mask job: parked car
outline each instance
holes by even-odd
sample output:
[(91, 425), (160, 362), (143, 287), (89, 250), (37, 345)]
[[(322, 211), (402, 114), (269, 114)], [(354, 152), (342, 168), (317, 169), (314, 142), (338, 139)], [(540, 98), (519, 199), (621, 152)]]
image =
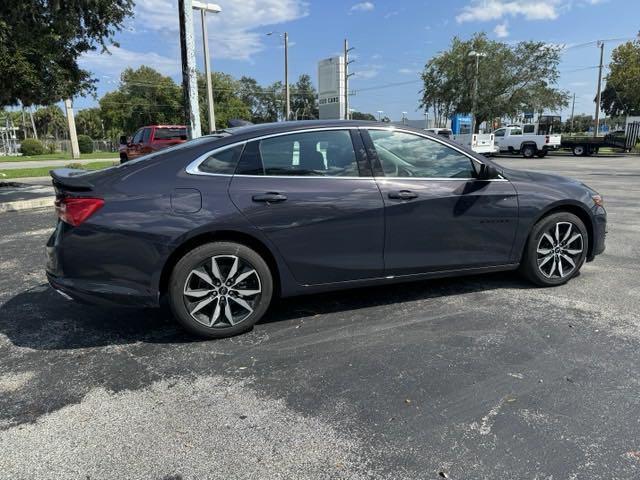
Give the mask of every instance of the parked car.
[(52, 172), (59, 221), (47, 244), (47, 276), (50, 284), (67, 298), (106, 304), (158, 306), (165, 297), (177, 321), (193, 333), (216, 338), (247, 331), (264, 315), (273, 298), (430, 278), (519, 269), (534, 285), (549, 286), (564, 284), (605, 248), (606, 214), (599, 193), (577, 181), (559, 176), (507, 169), (444, 138), (417, 129), (392, 127), (364, 121), (300, 121), (243, 127), (196, 139), (102, 171), (59, 169)]
[(487, 133), (483, 134), (477, 133), (479, 134), (457, 134), (452, 136), (451, 138), (454, 142), (471, 149), (478, 154), (487, 155), (492, 155), (499, 152), (499, 147), (496, 147), (494, 133)]
[(451, 130), (447, 128), (427, 128), (426, 131), (443, 137), (446, 138), (450, 138), (453, 134), (452, 130)]
[(526, 158), (531, 158), (537, 155), (538, 157), (543, 158), (549, 151), (558, 149), (561, 144), (561, 135), (552, 134), (544, 135), (524, 134), (522, 127), (518, 126), (501, 127), (494, 132), (495, 142), (498, 147), (500, 152), (505, 152), (517, 154), (521, 154)]
[(120, 137), (120, 147), (119, 149), (121, 164), (135, 158), (187, 141), (187, 130), (185, 126), (173, 125), (153, 125), (142, 127), (137, 130), (131, 138), (124, 136)]

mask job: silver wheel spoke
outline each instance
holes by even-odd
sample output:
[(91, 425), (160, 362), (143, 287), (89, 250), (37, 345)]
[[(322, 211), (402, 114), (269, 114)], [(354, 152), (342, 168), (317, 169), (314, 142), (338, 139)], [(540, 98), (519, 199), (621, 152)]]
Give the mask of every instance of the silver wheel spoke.
[(238, 304), (246, 310), (247, 310), (248, 314), (245, 316), (247, 316), (253, 312), (253, 310), (249, 304), (244, 300), (240, 298), (232, 297), (230, 297), (230, 300), (232, 300)]
[(560, 277), (564, 277), (564, 273), (562, 263), (562, 259), (559, 257), (557, 260), (558, 269), (560, 276)]
[(215, 290), (211, 289), (199, 289), (193, 290), (189, 289), (185, 289), (184, 292), (185, 295), (190, 297), (197, 298), (201, 298), (213, 292)]
[(567, 255), (562, 254), (561, 256), (574, 268), (576, 267), (575, 262)]
[(209, 326), (213, 326), (220, 315), (220, 310), (221, 310), (220, 306), (220, 302), (219, 299), (216, 303), (216, 305), (211, 317)]
[(554, 250), (550, 249), (538, 248), (537, 251), (537, 253), (543, 255), (547, 255), (549, 254)]
[(573, 228), (573, 224), (569, 224), (569, 227), (565, 235), (564, 236), (562, 241), (564, 242), (565, 241), (568, 239), (571, 233)]
[(566, 249), (565, 252), (571, 255), (577, 255), (581, 253), (582, 253), (583, 250), (581, 249), (578, 250), (574, 249)]
[(567, 246), (574, 242), (578, 239), (581, 238), (581, 234), (575, 234), (574, 236), (569, 239), (566, 243)]
[(215, 301), (213, 297), (204, 300), (198, 303), (190, 313), (193, 315), (209, 304), (213, 301)]
[(551, 277), (553, 274), (556, 268), (556, 261), (554, 256), (553, 258), (553, 263), (550, 271), (549, 272), (548, 276)]
[(238, 257), (233, 256), (234, 259), (233, 264), (227, 276), (226, 281), (231, 280), (237, 272), (238, 268), (238, 264), (239, 262)]
[(556, 243), (553, 239), (548, 233), (544, 233), (543, 236), (543, 238), (547, 239), (548, 242), (553, 246), (557, 245), (556, 244)]
[(214, 283), (210, 276), (205, 272), (196, 269), (191, 272), (194, 276), (195, 275), (213, 287)]
[(231, 310), (230, 305), (228, 301), (226, 301), (224, 311), (225, 309), (225, 315), (227, 319), (232, 326), (234, 325), (234, 322)]
[(543, 258), (542, 262), (539, 265), (540, 268), (544, 265), (550, 260), (554, 257), (553, 254), (550, 254)]
[(234, 287), (253, 274), (256, 274), (257, 276), (257, 272), (254, 270), (250, 270), (239, 275), (236, 280), (232, 287)]
[(261, 292), (261, 290), (247, 290), (237, 289), (233, 289), (233, 291), (243, 296), (250, 296), (255, 295)]
[(556, 223), (555, 230), (555, 237), (556, 243), (560, 243), (560, 233), (559, 231), (560, 223)]
[(221, 282), (223, 282), (222, 276), (219, 269), (216, 259), (216, 257), (212, 257), (211, 260), (211, 267), (212, 273), (217, 280)]

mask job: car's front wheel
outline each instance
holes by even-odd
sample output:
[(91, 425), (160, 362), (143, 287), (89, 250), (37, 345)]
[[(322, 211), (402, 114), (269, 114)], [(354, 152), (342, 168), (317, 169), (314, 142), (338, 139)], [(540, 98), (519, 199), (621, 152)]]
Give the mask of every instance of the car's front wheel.
[(578, 274), (586, 258), (588, 245), (588, 236), (585, 225), (577, 216), (567, 212), (560, 212), (545, 217), (534, 225), (526, 245), (521, 266), (521, 270), (525, 277), (534, 283), (541, 286), (554, 286), (564, 284)]
[(169, 301), (174, 315), (180, 324), (192, 333), (211, 338), (223, 338), (247, 331), (264, 315), (270, 303), (273, 292), (273, 279), (267, 263), (258, 253), (244, 245), (231, 242), (213, 242), (195, 248), (183, 256), (176, 264), (170, 278), (168, 291)]

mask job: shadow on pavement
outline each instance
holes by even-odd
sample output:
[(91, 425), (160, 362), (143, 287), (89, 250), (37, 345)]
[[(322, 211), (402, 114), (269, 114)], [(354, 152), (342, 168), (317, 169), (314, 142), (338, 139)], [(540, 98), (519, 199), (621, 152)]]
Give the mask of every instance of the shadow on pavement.
[[(188, 343), (203, 341), (186, 333), (174, 322), (168, 309), (142, 309), (97, 307), (65, 300), (47, 285), (41, 285), (15, 296), (0, 306), (0, 330), (14, 345), (36, 349), (57, 350), (86, 348), (137, 343)], [(534, 288), (511, 272), (495, 274), (405, 283), (357, 289), (278, 300), (273, 305), (259, 324), (267, 324), (318, 315), (349, 311), (412, 301), (433, 299), (503, 288)]]

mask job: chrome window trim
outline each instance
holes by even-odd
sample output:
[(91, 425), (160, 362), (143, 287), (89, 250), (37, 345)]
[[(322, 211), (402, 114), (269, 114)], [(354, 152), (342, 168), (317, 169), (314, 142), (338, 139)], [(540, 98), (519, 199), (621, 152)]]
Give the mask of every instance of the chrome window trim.
[[(454, 150), (466, 157), (473, 162), (479, 165), (483, 165), (483, 162), (475, 158), (457, 147), (444, 142), (436, 136), (421, 134), (423, 133), (392, 126), (359, 126), (358, 129), (363, 130), (383, 130), (393, 132), (395, 131), (413, 135), (427, 139), (438, 143)], [(476, 178), (453, 178), (431, 177), (393, 177), (381, 176), (376, 178), (409, 179), (416, 180), (462, 180), (466, 181), (473, 180), (479, 180)], [(482, 180), (485, 181), (509, 181), (501, 174), (499, 179)]]
[[(319, 131), (345, 131), (349, 132), (358, 128), (353, 126), (336, 126), (331, 127), (317, 127), (306, 129), (268, 134), (228, 144), (211, 150), (199, 156), (194, 160), (188, 164), (185, 170), (187, 174), (194, 175), (228, 177), (236, 176), (236, 174), (222, 174), (204, 172), (199, 169), (200, 164), (204, 162), (208, 157), (215, 153), (221, 152), (227, 149), (231, 148), (251, 142), (280, 136)], [(253, 175), (237, 174), (239, 177), (262, 178), (293, 178), (316, 179), (372, 179), (375, 177), (359, 176), (305, 176), (285, 175), (281, 176), (267, 175)]]
[[(235, 174), (225, 174), (204, 172), (199, 170), (199, 166), (211, 155), (241, 145), (245, 145), (250, 142), (258, 141), (269, 138), (300, 133), (306, 133), (320, 131), (347, 130), (366, 130), (373, 129), (377, 130), (398, 131), (435, 141), (460, 153), (478, 164), (483, 164), (480, 161), (470, 156), (465, 152), (453, 146), (447, 144), (441, 141), (436, 137), (421, 134), (421, 133), (392, 126), (388, 127), (376, 126), (351, 126), (337, 127), (317, 127), (306, 129), (284, 132), (273, 133), (231, 143), (211, 150), (199, 156), (194, 160), (188, 164), (185, 170), (187, 174), (203, 176), (226, 177), (232, 177), (237, 175)], [(253, 175), (237, 174), (240, 177), (257, 178), (274, 178), (281, 179), (285, 178), (306, 179), (332, 179), (355, 180), (387, 179), (398, 180), (463, 181), (478, 180), (473, 178), (453, 178), (431, 177), (407, 177), (369, 176), (307, 176), (285, 175), (280, 176), (268, 175)], [(491, 179), (483, 181), (509, 181), (501, 175), (499, 179)]]

